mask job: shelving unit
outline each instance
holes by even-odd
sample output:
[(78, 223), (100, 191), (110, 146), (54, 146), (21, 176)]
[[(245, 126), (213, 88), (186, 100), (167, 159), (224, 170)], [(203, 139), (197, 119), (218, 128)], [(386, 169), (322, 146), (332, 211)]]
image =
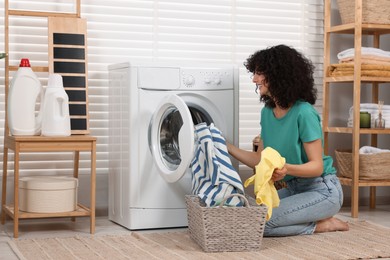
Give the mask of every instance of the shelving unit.
[[(323, 115), (324, 149), (328, 153), (329, 145), (329, 133), (352, 134), (352, 178), (339, 177), (342, 185), (351, 186), (351, 215), (354, 219), (358, 217), (359, 203), (359, 187), (370, 187), (370, 207), (375, 209), (376, 186), (390, 186), (390, 180), (363, 180), (359, 179), (359, 159), (360, 135), (366, 134), (371, 136), (371, 146), (377, 146), (377, 140), (378, 134), (390, 134), (390, 129), (360, 129), (360, 118), (361, 84), (364, 83), (371, 84), (372, 96), (372, 103), (378, 103), (379, 97), (379, 84), (384, 83), (390, 83), (390, 77), (366, 77), (361, 75), (361, 59), (362, 35), (373, 36), (373, 47), (379, 48), (380, 38), (381, 35), (390, 34), (390, 25), (376, 24), (362, 24), (363, 9), (362, 0), (355, 0), (355, 22), (347, 24), (331, 26), (331, 0), (324, 0), (324, 59), (323, 100)], [(353, 84), (353, 127), (334, 127), (329, 125), (330, 95), (330, 88), (332, 83), (338, 83), (341, 82), (348, 82)], [(328, 76), (328, 69), (330, 65), (330, 58), (331, 34), (352, 34), (354, 37), (354, 60), (354, 76), (332, 77)]]
[[(14, 229), (14, 237), (18, 238), (18, 233), (19, 219), (38, 218), (71, 217), (73, 221), (78, 217), (90, 217), (90, 232), (92, 235), (95, 231), (95, 201), (96, 179), (96, 142), (97, 138), (89, 135), (73, 135), (66, 137), (25, 136), (11, 136), (9, 130), (7, 115), (7, 107), (8, 89), (10, 81), (10, 71), (16, 71), (19, 67), (9, 64), (9, 55), (5, 59), (5, 122), (4, 137), (3, 160), (2, 192), (1, 209), (1, 224), (5, 225), (6, 215), (13, 219)], [(75, 211), (60, 213), (38, 213), (24, 212), (19, 210), (19, 173), (20, 153), (27, 153), (42, 152), (74, 152), (73, 176), (78, 179), (79, 175), (79, 164), (80, 152), (90, 152), (90, 203), (89, 207), (83, 205), (78, 203)], [(53, 17), (71, 17), (75, 18), (80, 17), (80, 0), (76, 1), (77, 10), (75, 14), (63, 13), (37, 12), (32, 11), (10, 10), (8, 0), (5, 0), (5, 52), (9, 54), (9, 16), (22, 16)], [(13, 203), (7, 204), (7, 198), (8, 152), (10, 149), (14, 152), (13, 168), (14, 172), (13, 191)], [(50, 72), (49, 67), (32, 67), (34, 72)]]

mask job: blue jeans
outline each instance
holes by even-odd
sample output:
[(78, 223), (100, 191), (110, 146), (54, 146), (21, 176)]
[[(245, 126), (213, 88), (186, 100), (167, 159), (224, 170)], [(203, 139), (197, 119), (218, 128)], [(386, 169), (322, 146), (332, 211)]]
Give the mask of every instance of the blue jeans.
[(313, 234), (316, 227), (316, 222), (333, 216), (338, 213), (342, 205), (343, 199), (343, 194), (341, 185), (336, 175), (331, 174), (323, 177), (307, 178), (297, 178), (287, 181), (287, 187), (277, 191), (280, 199), (280, 203), (279, 207), (273, 209), (272, 216), (266, 223), (264, 231), (264, 236), (287, 236)]

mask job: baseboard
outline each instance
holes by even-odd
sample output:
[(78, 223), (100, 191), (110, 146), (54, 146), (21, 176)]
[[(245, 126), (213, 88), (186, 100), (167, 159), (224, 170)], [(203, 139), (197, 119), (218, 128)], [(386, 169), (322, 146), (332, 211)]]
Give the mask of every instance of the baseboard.
[[(390, 205), (390, 198), (387, 196), (376, 196), (376, 205)], [(359, 198), (359, 205), (362, 206), (369, 206), (369, 197), (363, 197)], [(351, 197), (344, 197), (344, 201), (343, 206), (350, 207), (351, 205)]]

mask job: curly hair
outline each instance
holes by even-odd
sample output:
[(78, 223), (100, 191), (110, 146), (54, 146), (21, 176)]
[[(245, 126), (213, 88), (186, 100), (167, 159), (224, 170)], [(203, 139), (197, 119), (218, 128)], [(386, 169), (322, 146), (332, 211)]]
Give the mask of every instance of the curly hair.
[(255, 74), (261, 74), (265, 77), (271, 97), (265, 95), (260, 97), (260, 101), (265, 102), (265, 105), (271, 107), (275, 107), (276, 104), (282, 108), (286, 109), (299, 100), (305, 101), (311, 104), (315, 104), (317, 97), (317, 90), (314, 86), (314, 80), (313, 76), (314, 68), (312, 62), (299, 52), (292, 48), (285, 45), (277, 45), (263, 50), (257, 51), (248, 58), (244, 64), (248, 71)]

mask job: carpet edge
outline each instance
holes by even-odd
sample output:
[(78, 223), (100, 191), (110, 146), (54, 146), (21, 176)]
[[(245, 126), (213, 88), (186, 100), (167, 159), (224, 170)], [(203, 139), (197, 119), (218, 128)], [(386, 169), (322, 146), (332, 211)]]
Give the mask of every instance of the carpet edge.
[(11, 241), (7, 241), (8, 244), (11, 249), (15, 254), (18, 259), (23, 260), (27, 260), (17, 247), (17, 246), (14, 241), (10, 240)]
[(370, 220), (361, 220), (362, 222), (366, 222), (377, 227), (385, 229), (390, 231), (390, 227), (385, 226), (374, 222)]

